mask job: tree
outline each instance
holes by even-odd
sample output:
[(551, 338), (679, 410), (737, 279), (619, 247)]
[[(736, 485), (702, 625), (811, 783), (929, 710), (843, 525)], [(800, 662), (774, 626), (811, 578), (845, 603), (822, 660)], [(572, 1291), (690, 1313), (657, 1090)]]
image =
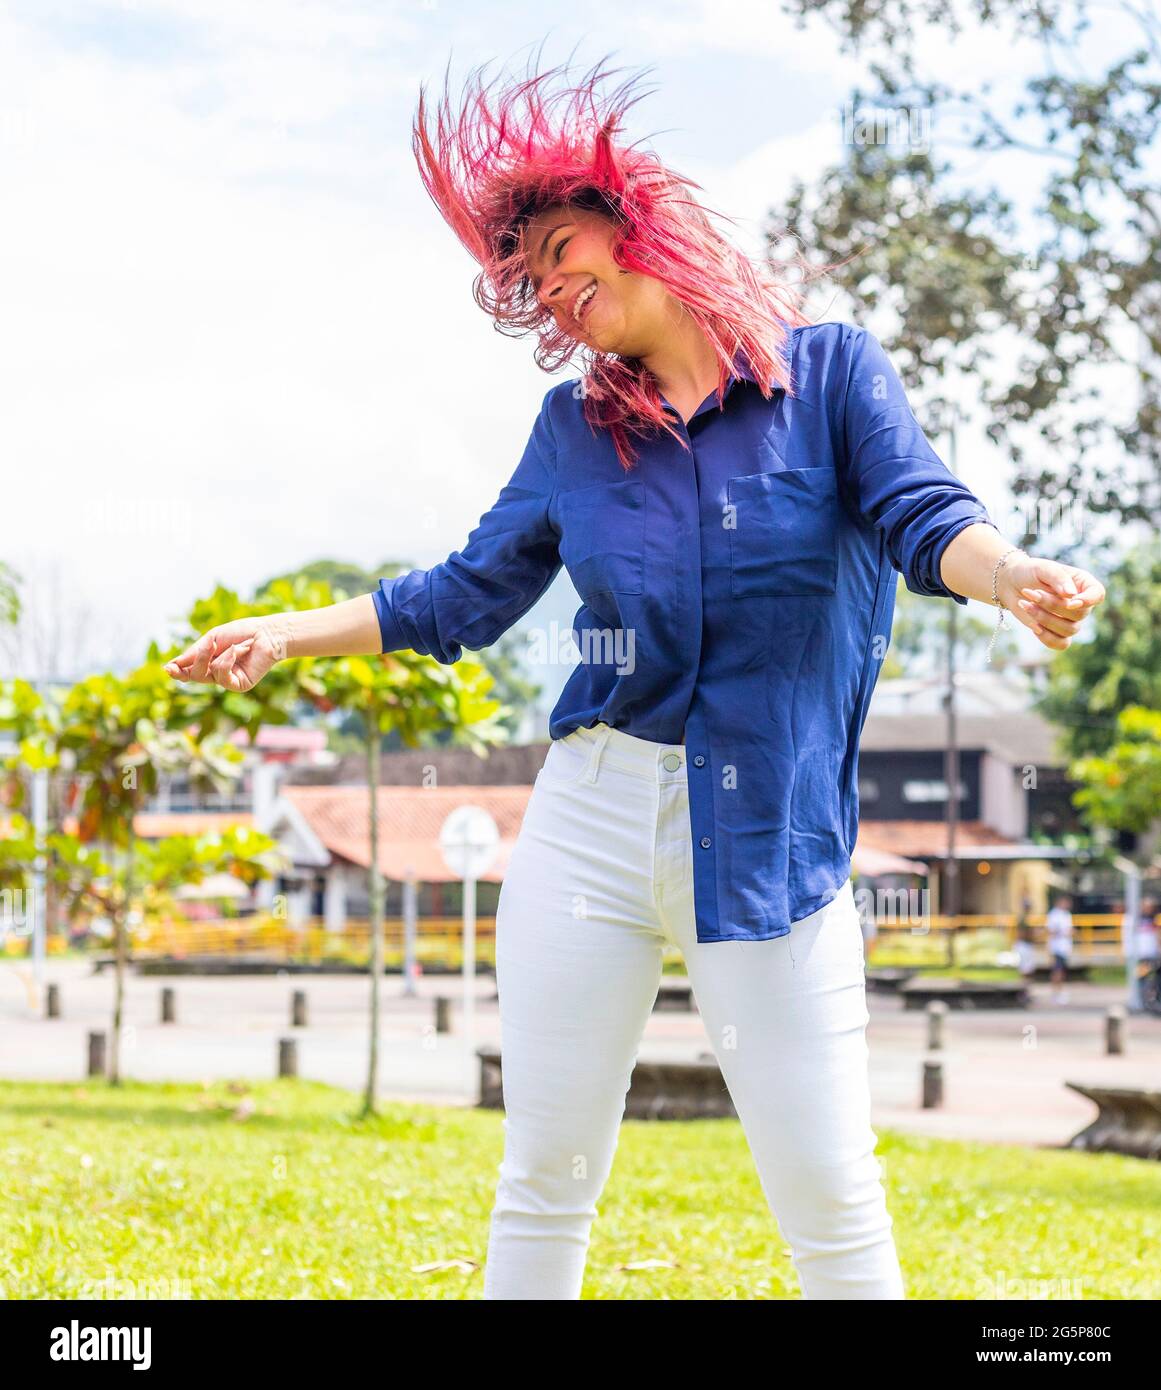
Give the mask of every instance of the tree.
[[(1026, 503), (1025, 545), (1039, 532), (1042, 504), (1124, 522), (1155, 520), (1161, 503), (1161, 302), (1155, 267), (1161, 262), (1161, 193), (1148, 160), (1161, 118), (1161, 21), (1154, 9), (1126, 0), (1106, 6), (1136, 29), (1140, 45), (1094, 77), (1081, 73), (1090, 21), (1087, 0), (1028, 5), (1022, 0), (886, 0), (783, 0), (784, 8), (800, 20), (820, 14), (838, 31), (844, 51), (871, 52), (875, 91), (851, 94), (850, 154), (844, 166), (823, 172), (811, 196), (799, 181), (784, 207), (772, 211), (771, 245), (793, 234), (829, 261), (854, 257), (836, 278), (860, 315), (888, 302), (901, 312), (899, 333), (883, 340), (900, 362), (905, 385), (932, 387), (955, 366), (971, 377), (992, 441), (1006, 448), (1017, 468), (1012, 491)], [(1027, 80), (1023, 97), (1008, 109), (992, 97), (990, 82), (979, 92), (921, 80), (914, 55), (924, 23), (958, 34), (969, 19), (988, 24), (997, 44), (1028, 40), (1041, 48), (1042, 68)], [(1015, 219), (1008, 199), (976, 183), (989, 155), (1021, 156), (1040, 197), (1029, 222)], [(914, 134), (912, 117), (965, 128), (962, 141), (940, 135), (940, 152), (970, 151), (959, 164), (935, 161)], [(866, 109), (898, 117), (907, 131), (902, 152), (893, 151), (878, 127), (857, 124)], [(993, 343), (1006, 335), (1021, 354), (1016, 375), (992, 375)], [(927, 426), (939, 432), (952, 421), (951, 403), (929, 392)]]
[(6, 564), (0, 560), (0, 625), (11, 626), (19, 620), (21, 609), (21, 603), (18, 591), (19, 576)]
[[(383, 945), (384, 886), (379, 864), (378, 813), (379, 758), (383, 737), (393, 735), (412, 748), (442, 733), (483, 756), (491, 743), (505, 741), (500, 720), (510, 712), (488, 695), (494, 680), (480, 663), (464, 658), (449, 665), (407, 651), (367, 657), (299, 658), (276, 665), (248, 695), (221, 690), (222, 702), (236, 717), (249, 713), (249, 703), (264, 693), (284, 710), (303, 698), (323, 713), (338, 711), (352, 716), (360, 725), (367, 762), (370, 842), (369, 892), (371, 953), (370, 966), (371, 993), (368, 1067), (362, 1114), (375, 1113), (378, 1075), (378, 1043)], [(213, 626), (241, 618), (329, 606), (337, 597), (325, 581), (297, 576), (268, 582), (249, 604), (235, 594), (219, 587), (211, 598), (196, 605), (191, 615), (191, 632), (182, 647)]]
[(371, 570), (366, 570), (353, 562), (331, 559), (319, 559), (291, 571), (274, 576), (257, 586), (258, 593), (281, 581), (292, 583), (300, 579), (308, 582), (319, 582), (328, 585), (336, 602), (376, 590), (380, 577), (391, 577), (410, 569), (410, 564), (394, 561), (386, 561)]
[(1138, 706), (1128, 706), (1117, 713), (1115, 740), (1105, 753), (1088, 755), (1078, 759), (1070, 766), (1070, 776), (1082, 784), (1074, 796), (1075, 803), (1095, 823), (1140, 836), (1147, 836), (1161, 818), (1161, 712)]
[[(65, 770), (69, 778), (64, 807), (78, 816), (76, 835), (50, 834), (43, 847), (48, 876), (66, 891), (71, 907), (108, 912), (114, 935), (114, 1001), (108, 1074), (111, 1084), (120, 1084), (120, 1049), (128, 939), (135, 899), (170, 890), (185, 871), (193, 881), (218, 868), (252, 880), (270, 873), (274, 841), (246, 830), (204, 840), (185, 836), (171, 847), (142, 845), (135, 834), (134, 820), (162, 773), (180, 771), (194, 783), (225, 791), (241, 769), (242, 751), (208, 727), (212, 705), (204, 689), (182, 690), (165, 672), (155, 643), (145, 663), (124, 677), (97, 673), (64, 690), (61, 699), (47, 698), (23, 680), (0, 684), (0, 725), (18, 736), (18, 752), (7, 760), (9, 804), (19, 805), (23, 793), (15, 769)], [(2, 865), (9, 877), (28, 873), (38, 852), (30, 823), (21, 815)]]
[(1062, 729), (1062, 745), (1069, 758), (1108, 754), (1124, 733), (1117, 716), (1132, 706), (1161, 711), (1161, 543), (1155, 542), (1130, 552), (1108, 575), (1105, 600), (1096, 613), (1089, 640), (1075, 642), (1052, 661), (1046, 690), (1037, 707), (1042, 714)]
[[(494, 679), (493, 697), (505, 707), (496, 722), (511, 738), (517, 735), (527, 709), (534, 705), (541, 692), (541, 686), (524, 676), (520, 656), (520, 640), (514, 632), (508, 632), (485, 651), (464, 651), (464, 656), (484, 667)], [(352, 562), (322, 558), (299, 569), (268, 580), (257, 588), (256, 599), (271, 591), (287, 592), (283, 586), (301, 583), (327, 585), (333, 602), (371, 592), (378, 588), (379, 577), (391, 577), (412, 568), (408, 563), (387, 562), (368, 572)], [(361, 749), (364, 730), (357, 715), (349, 727), (344, 720), (338, 724), (333, 746), (342, 747), (344, 737), (350, 732)], [(449, 726), (432, 733), (431, 741), (437, 745), (453, 740), (453, 730)], [(401, 742), (392, 734), (386, 741), (388, 746)]]

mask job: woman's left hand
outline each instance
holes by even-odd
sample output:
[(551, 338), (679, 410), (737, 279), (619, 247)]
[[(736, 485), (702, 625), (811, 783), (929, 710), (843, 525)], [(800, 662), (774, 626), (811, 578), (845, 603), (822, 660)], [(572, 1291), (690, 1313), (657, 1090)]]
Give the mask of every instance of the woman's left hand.
[(1058, 650), (1067, 648), (1092, 609), (1105, 598), (1105, 589), (1097, 578), (1085, 570), (1054, 561), (1032, 557), (1018, 557), (1015, 562), (1001, 570), (1002, 581), (997, 591), (1005, 606), (1048, 647)]

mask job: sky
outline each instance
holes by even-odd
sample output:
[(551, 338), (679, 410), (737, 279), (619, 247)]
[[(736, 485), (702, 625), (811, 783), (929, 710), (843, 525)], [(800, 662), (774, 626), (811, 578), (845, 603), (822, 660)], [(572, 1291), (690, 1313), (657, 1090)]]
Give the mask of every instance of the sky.
[[(0, 434), (7, 521), (1, 557), (23, 576), (26, 600), (48, 627), (58, 663), (77, 674), (139, 661), (149, 640), (169, 641), (192, 601), (220, 583), (244, 592), (264, 578), (322, 557), (431, 566), (459, 548), (515, 468), (545, 391), (575, 370), (547, 376), (532, 361), (532, 341), (501, 337), (470, 296), (475, 267), (425, 194), (411, 153), (409, 132), (420, 82), (438, 92), (449, 59), (454, 81), (479, 61), (518, 69), (542, 40), (545, 61), (649, 70), (631, 130), (702, 187), (704, 200), (734, 219), (737, 241), (757, 253), (766, 211), (800, 177), (842, 159), (841, 111), (853, 86), (869, 85), (868, 58), (840, 54), (837, 36), (819, 19), (800, 28), (771, 0), (674, 0), (670, 3), (348, 3), (344, 0), (130, 0), (109, 4), (11, 0), (0, 11), (0, 167), (5, 195), (0, 262), (0, 367), (5, 385)], [(936, 77), (1018, 84), (1029, 56), (983, 32), (924, 38), (920, 54)], [(960, 444), (957, 469), (1001, 520), (1008, 503), (1004, 461), (979, 437)], [(578, 602), (563, 573), (532, 617), (567, 624)], [(1029, 182), (997, 160), (994, 179), (1019, 201)], [(829, 295), (817, 317), (851, 318)]]

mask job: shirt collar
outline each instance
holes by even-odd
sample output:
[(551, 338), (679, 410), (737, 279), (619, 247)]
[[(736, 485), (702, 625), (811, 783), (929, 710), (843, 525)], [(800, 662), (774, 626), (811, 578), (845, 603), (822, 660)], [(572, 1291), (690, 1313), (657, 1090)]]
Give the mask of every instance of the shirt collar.
[[(727, 398), (736, 381), (745, 380), (757, 385), (757, 380), (748, 356), (744, 349), (739, 347), (731, 361), (731, 370), (726, 382), (723, 401)], [(709, 409), (717, 408), (716, 391), (698, 407), (691, 419), (696, 418)], [(772, 377), (769, 384), (773, 389), (777, 384)], [(676, 409), (666, 402), (666, 406), (676, 414)]]
[[(753, 370), (748, 356), (744, 349), (739, 348), (733, 359), (733, 375), (757, 384), (757, 378)], [(773, 388), (777, 388), (777, 383), (772, 375), (768, 384)]]

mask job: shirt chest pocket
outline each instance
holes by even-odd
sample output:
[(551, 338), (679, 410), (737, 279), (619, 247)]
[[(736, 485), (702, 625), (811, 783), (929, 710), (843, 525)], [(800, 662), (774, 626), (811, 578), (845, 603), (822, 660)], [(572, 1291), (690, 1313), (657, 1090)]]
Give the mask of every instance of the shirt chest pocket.
[(829, 595), (836, 593), (839, 513), (837, 482), (833, 467), (807, 467), (739, 476), (728, 479), (731, 594), (736, 597)]
[(585, 597), (603, 592), (641, 595), (644, 591), (645, 500), (643, 483), (627, 479), (621, 482), (591, 485), (559, 494), (560, 531), (560, 555), (578, 593)]

